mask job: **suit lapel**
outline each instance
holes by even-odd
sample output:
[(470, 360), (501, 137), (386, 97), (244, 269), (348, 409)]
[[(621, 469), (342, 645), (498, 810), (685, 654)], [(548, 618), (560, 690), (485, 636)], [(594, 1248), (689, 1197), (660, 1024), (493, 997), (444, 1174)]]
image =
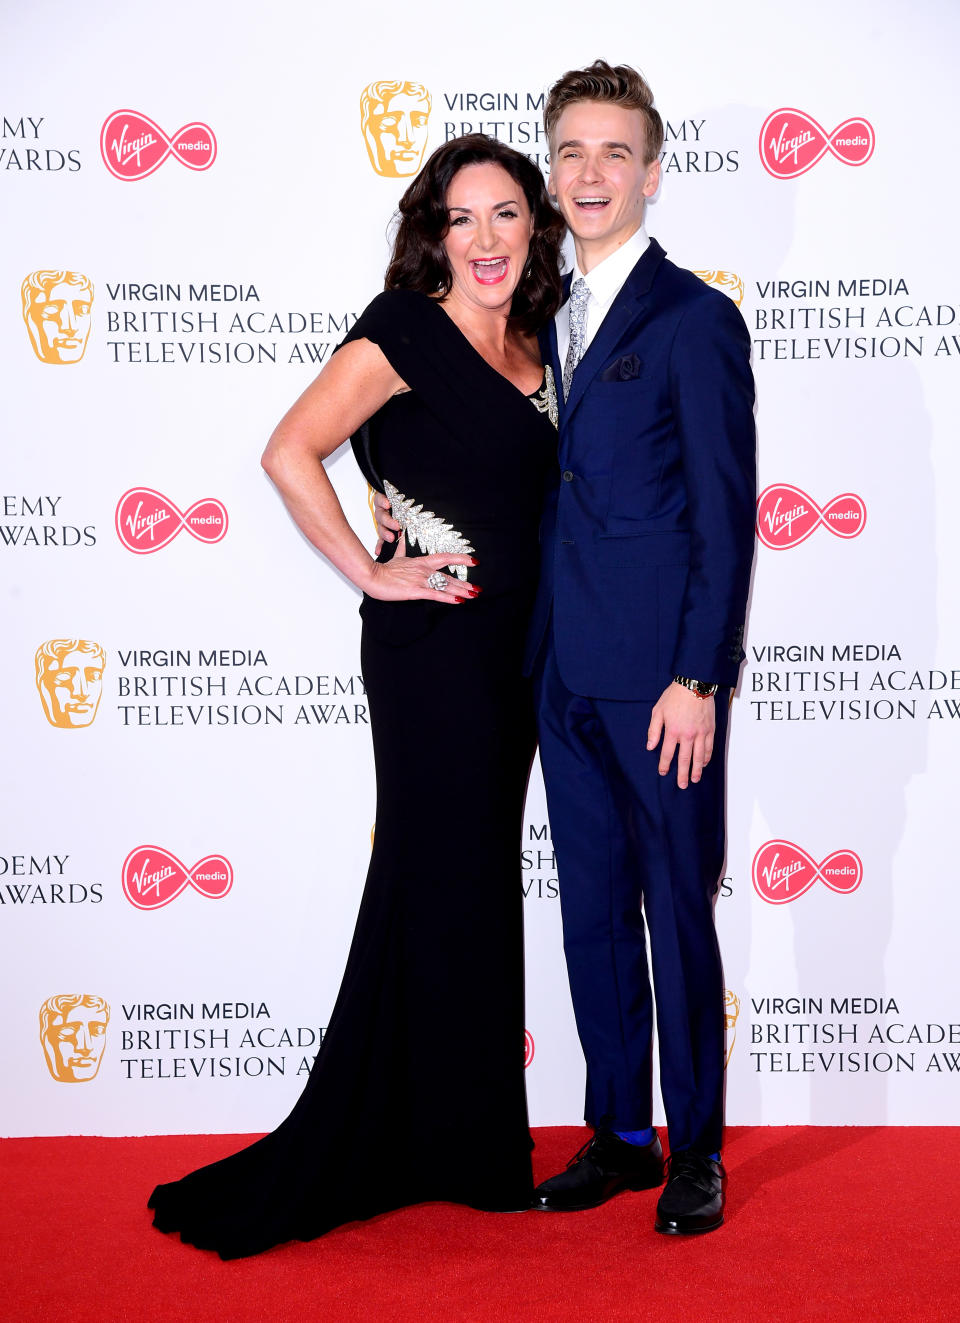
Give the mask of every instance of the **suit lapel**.
[(574, 373), (570, 394), (565, 407), (561, 406), (561, 419), (570, 417), (608, 356), (631, 325), (647, 311), (653, 300), (651, 289), (654, 278), (665, 253), (656, 240), (651, 239), (648, 247), (630, 272)]

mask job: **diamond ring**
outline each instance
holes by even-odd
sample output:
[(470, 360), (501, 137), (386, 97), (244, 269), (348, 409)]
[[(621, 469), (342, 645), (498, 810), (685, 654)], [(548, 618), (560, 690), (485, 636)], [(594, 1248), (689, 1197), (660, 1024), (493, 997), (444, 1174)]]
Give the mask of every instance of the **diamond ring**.
[(428, 577), (427, 582), (428, 586), (437, 591), (445, 591), (448, 585), (448, 578), (445, 574), (438, 570), (433, 573)]

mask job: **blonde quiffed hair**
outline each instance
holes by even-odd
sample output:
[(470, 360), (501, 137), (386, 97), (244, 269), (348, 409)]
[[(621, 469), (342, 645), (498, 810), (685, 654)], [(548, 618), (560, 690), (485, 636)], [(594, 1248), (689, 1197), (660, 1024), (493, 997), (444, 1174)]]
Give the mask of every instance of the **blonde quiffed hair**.
[(612, 66), (602, 59), (585, 68), (567, 72), (551, 87), (546, 99), (544, 109), (544, 125), (549, 140), (564, 108), (576, 102), (587, 101), (610, 102), (641, 113), (645, 122), (646, 165), (658, 158), (664, 142), (664, 128), (659, 112), (654, 108), (652, 91), (642, 75), (629, 65)]

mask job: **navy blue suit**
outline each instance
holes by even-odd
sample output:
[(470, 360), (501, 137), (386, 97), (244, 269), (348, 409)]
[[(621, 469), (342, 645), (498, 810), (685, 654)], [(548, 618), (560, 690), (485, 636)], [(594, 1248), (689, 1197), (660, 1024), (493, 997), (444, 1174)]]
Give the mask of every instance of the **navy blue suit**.
[[(728, 690), (737, 680), (752, 559), (755, 500), (754, 394), (748, 331), (733, 301), (667, 260), (653, 240), (629, 275), (574, 374), (569, 400), (560, 400), (559, 471), (547, 498), (541, 533), (540, 584), (528, 641), (527, 663), (536, 680), (541, 756), (559, 875), (566, 955), (578, 1028), (587, 1061), (586, 1120), (621, 1130), (644, 1129), (651, 1121), (653, 1004), (645, 952), (644, 914), (650, 933), (660, 1052), (660, 1080), (672, 1146), (710, 1154), (721, 1146), (723, 1077), (723, 982), (712, 911), (724, 857), (724, 753)], [(675, 762), (666, 778), (657, 774), (659, 751), (645, 750), (651, 708), (677, 673), (718, 684), (716, 754), (698, 784), (678, 789)], [(543, 356), (561, 381), (553, 323), (540, 337)]]

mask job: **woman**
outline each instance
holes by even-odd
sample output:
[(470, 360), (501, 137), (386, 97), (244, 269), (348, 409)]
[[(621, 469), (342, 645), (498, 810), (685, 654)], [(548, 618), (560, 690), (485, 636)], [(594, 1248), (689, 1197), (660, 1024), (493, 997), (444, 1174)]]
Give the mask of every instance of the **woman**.
[[(262, 461), (302, 531), (363, 593), (362, 668), (369, 701), (377, 775), (377, 828), (370, 868), (341, 990), (311, 1076), (297, 1106), (279, 1129), (244, 1151), (153, 1192), (156, 1226), (228, 1258), (254, 1253), (284, 1240), (313, 1238), (335, 1225), (424, 1200), (450, 1200), (489, 1210), (527, 1208), (532, 1187), (523, 1069), (522, 899), (517, 860), (524, 788), (534, 745), (532, 707), (520, 657), (536, 574), (538, 517), (544, 483), (556, 465), (555, 392), (540, 363), (533, 332), (557, 309), (561, 226), (534, 164), (494, 139), (472, 134), (438, 148), (405, 195), (385, 292), (370, 304), (332, 360), (279, 424)], [(373, 560), (347, 523), (321, 463), (350, 434), (367, 480), (388, 495), (405, 534)]]

